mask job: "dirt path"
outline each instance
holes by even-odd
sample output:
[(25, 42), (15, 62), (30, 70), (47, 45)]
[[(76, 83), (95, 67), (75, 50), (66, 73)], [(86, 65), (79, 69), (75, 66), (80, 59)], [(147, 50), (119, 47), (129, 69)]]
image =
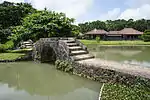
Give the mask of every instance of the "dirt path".
[(100, 67), (105, 69), (109, 69), (121, 72), (126, 73), (133, 75), (140, 76), (147, 78), (149, 78), (150, 80), (150, 68), (140, 66), (128, 64), (122, 64), (114, 61), (110, 61), (94, 58), (96, 59), (91, 59), (79, 61), (79, 63), (84, 64), (93, 65), (91, 66)]

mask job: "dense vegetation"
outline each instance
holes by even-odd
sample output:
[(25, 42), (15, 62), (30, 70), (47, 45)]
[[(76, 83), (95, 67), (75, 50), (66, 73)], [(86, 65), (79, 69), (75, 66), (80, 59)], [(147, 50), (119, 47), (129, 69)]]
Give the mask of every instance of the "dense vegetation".
[(35, 12), (35, 10), (30, 4), (26, 3), (12, 3), (4, 1), (1, 5), (0, 3), (0, 43), (6, 43), (4, 42), (8, 41), (8, 35), (9, 37), (12, 33), (13, 26), (14, 27), (18, 25), (21, 25), (22, 23), (22, 21), (21, 21), (24, 16), (25, 18), (25, 16), (34, 12)]
[(142, 36), (142, 39), (146, 42), (150, 41), (150, 30), (146, 30)]
[(97, 29), (103, 29), (107, 31), (119, 31), (124, 28), (133, 28), (140, 31), (144, 32), (146, 30), (150, 28), (150, 20), (147, 20), (143, 19), (134, 21), (133, 19), (126, 20), (122, 19), (118, 19), (118, 20), (111, 21), (113, 20), (102, 21), (96, 20), (98, 21), (89, 22), (81, 23), (79, 24), (81, 32), (84, 33), (92, 30), (96, 28)]
[(24, 18), (23, 19), (22, 25), (15, 27), (13, 31), (15, 34), (12, 35), (11, 38), (16, 41), (26, 40), (30, 39), (34, 41), (39, 40), (39, 38), (57, 37), (68, 36), (73, 36), (73, 35), (78, 33), (77, 28), (74, 24), (73, 26), (72, 24), (74, 21), (74, 19), (67, 18), (65, 15), (66, 14), (60, 13), (51, 12), (44, 10), (46, 11), (38, 11), (35, 13), (31, 14)]
[(119, 84), (114, 84), (106, 83), (103, 90), (102, 94), (102, 98), (100, 99), (105, 100), (149, 100), (150, 98), (150, 89), (149, 82), (143, 81), (144, 82), (139, 82), (139, 83), (132, 86), (128, 86)]
[(67, 72), (68, 73), (73, 73), (73, 67), (70, 62), (66, 61), (62, 61), (58, 60), (56, 62), (55, 60), (55, 65), (56, 69)]
[(79, 27), (73, 24), (74, 23), (74, 19), (73, 18), (69, 18), (63, 13), (57, 13), (52, 11), (42, 10), (40, 11), (33, 8), (31, 4), (25, 3), (16, 3), (6, 2), (6, 1), (1, 4), (0, 5), (0, 51), (3, 51), (8, 49), (10, 48), (4, 48), (7, 41), (11, 41), (14, 42), (15, 45), (22, 40), (26, 40), (30, 39), (34, 41), (38, 40), (40, 38), (55, 37), (70, 36), (74, 36), (78, 34), (79, 32)]
[(8, 41), (4, 44), (0, 44), (0, 52), (4, 52), (9, 49), (12, 49), (14, 46), (14, 42), (10, 40), (11, 41)]

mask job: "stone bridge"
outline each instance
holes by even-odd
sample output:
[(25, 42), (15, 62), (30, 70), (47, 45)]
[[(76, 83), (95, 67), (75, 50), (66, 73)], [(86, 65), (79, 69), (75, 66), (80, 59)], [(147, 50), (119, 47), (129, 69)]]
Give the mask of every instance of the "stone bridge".
[(150, 82), (150, 68), (148, 68), (136, 65), (132, 65), (128, 64), (120, 63), (112, 61), (102, 60), (103, 59), (94, 58), (94, 56), (90, 55), (86, 47), (81, 42), (76, 39), (72, 38), (42, 38), (34, 44), (33, 53), (34, 60), (37, 60), (41, 62), (53, 62), (58, 59), (59, 60), (72, 62), (73, 70), (73, 74), (80, 75), (85, 76), (83, 77), (88, 77), (91, 79), (101, 82), (118, 82), (123, 83), (127, 81), (128, 81), (131, 83), (135, 83), (138, 77), (140, 76), (145, 78), (149, 80)]
[(48, 62), (55, 61), (57, 59), (61, 60), (74, 61), (80, 61), (82, 60), (94, 58), (94, 56), (90, 55), (86, 47), (87, 46), (84, 46), (81, 42), (76, 39), (72, 38), (42, 38), (34, 44), (34, 60), (37, 60), (43, 62)]

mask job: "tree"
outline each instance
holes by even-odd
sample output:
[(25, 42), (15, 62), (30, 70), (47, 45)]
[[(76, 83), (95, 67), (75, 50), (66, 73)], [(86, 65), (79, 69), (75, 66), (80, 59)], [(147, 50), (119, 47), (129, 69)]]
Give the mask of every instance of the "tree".
[(138, 30), (143, 32), (147, 29), (148, 25), (147, 20), (143, 19), (139, 20), (136, 20), (134, 23), (134, 28)]
[(103, 29), (107, 31), (119, 31), (125, 28), (133, 28), (139, 31), (142, 31), (143, 32), (149, 28), (150, 28), (150, 20), (147, 20), (143, 19), (134, 21), (133, 19), (126, 20), (122, 19), (117, 19), (119, 20), (113, 20), (115, 21), (110, 20), (104, 21), (99, 21), (99, 20), (91, 22), (81, 23), (79, 24), (81, 32), (84, 33), (85, 33), (92, 30), (96, 28), (99, 29)]
[(4, 29), (0, 28), (0, 43), (2, 43), (2, 44), (8, 41), (7, 37), (12, 33), (11, 29), (10, 28)]
[(149, 42), (150, 40), (150, 30), (146, 30), (142, 36), (142, 38), (145, 42)]
[(18, 26), (12, 31), (16, 34), (13, 34), (10, 38), (16, 41), (32, 39), (34, 41), (38, 40), (40, 38), (57, 37), (61, 37), (74, 36), (74, 35), (79, 33), (79, 30), (77, 26), (72, 24), (74, 21), (74, 19), (66, 17), (65, 14), (61, 13), (51, 12), (45, 10), (43, 11), (39, 11), (35, 13), (31, 14), (30, 14), (23, 19), (23, 22), (21, 26)]
[(30, 14), (35, 11), (37, 11), (32, 7), (33, 6), (27, 3), (13, 3), (4, 1), (1, 5), (0, 3), (0, 24), (3, 29), (7, 28), (11, 26), (16, 26), (21, 24), (21, 22), (22, 18), (29, 14)]
[(4, 1), (4, 2), (0, 4), (0, 42), (2, 43), (6, 43), (4, 42), (8, 41), (8, 35), (9, 37), (12, 33), (12, 28), (18, 25), (21, 25), (22, 23), (21, 21), (23, 17), (36, 11), (32, 6), (33, 5), (31, 5), (27, 3), (13, 3)]
[(88, 22), (81, 24), (77, 25), (80, 27), (80, 31), (83, 33), (87, 32), (96, 28), (97, 29), (106, 29), (106, 25), (105, 22), (104, 22), (97, 20), (98, 21)]

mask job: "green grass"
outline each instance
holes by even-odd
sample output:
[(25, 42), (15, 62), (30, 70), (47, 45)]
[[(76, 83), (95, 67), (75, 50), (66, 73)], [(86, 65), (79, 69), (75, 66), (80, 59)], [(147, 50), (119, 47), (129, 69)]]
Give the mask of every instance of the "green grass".
[(25, 56), (25, 54), (23, 53), (0, 53), (0, 60), (14, 60), (21, 57)]
[(5, 52), (10, 53), (26, 53), (32, 51), (32, 49), (19, 49), (17, 50), (8, 50)]
[(101, 99), (104, 100), (150, 100), (150, 88), (142, 86), (136, 86), (130, 87), (123, 85), (116, 84), (112, 84), (106, 83), (103, 89), (102, 95)]
[(106, 45), (150, 45), (150, 42), (146, 42), (142, 41), (138, 40), (140, 41), (102, 41), (98, 42), (95, 40), (80, 40), (83, 44), (88, 45), (89, 44), (93, 44)]

